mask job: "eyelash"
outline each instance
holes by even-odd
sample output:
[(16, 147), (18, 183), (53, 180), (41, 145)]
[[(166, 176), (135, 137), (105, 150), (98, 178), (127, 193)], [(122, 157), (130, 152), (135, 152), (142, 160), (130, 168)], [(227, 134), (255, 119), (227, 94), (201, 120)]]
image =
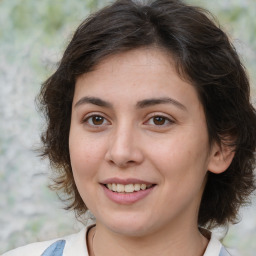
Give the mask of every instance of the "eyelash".
[[(166, 127), (174, 123), (175, 122), (171, 119), (163, 115), (159, 114), (155, 114), (149, 118), (145, 123), (155, 127), (160, 128)], [(149, 123), (151, 119), (154, 123), (154, 118), (161, 118), (164, 122), (164, 124), (149, 124)]]
[[(99, 128), (106, 125), (105, 123), (104, 125), (105, 122), (109, 122), (105, 117), (100, 114), (92, 114), (94, 115), (90, 115), (86, 117), (82, 120), (82, 123), (85, 123), (94, 128)], [(103, 121), (103, 124), (98, 124), (99, 125), (91, 123), (90, 124), (90, 119), (93, 123), (93, 118), (101, 118)]]
[[(169, 126), (175, 122), (171, 119), (163, 115), (159, 114), (155, 114), (148, 118), (146, 122), (142, 123), (144, 124), (152, 126), (159, 128), (161, 128)], [(86, 117), (82, 120), (82, 123), (86, 123), (89, 126), (93, 128), (102, 128), (102, 127), (107, 125), (111, 123), (105, 117), (100, 114), (94, 114)], [(150, 123), (150, 121), (154, 122), (154, 118), (158, 118), (163, 119), (159, 121), (164, 121), (164, 123), (162, 124)], [(99, 118), (104, 121), (103, 122), (103, 123), (98, 124), (92, 123), (94, 122), (93, 118)]]

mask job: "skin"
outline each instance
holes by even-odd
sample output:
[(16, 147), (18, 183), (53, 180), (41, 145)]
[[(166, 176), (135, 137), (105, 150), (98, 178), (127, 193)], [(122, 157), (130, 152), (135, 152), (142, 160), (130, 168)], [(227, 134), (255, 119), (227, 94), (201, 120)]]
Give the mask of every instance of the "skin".
[[(177, 255), (202, 255), (209, 241), (198, 232), (197, 219), (199, 206), (206, 180), (206, 175), (208, 170), (218, 173), (224, 171), (228, 166), (230, 161), (226, 161), (220, 151), (219, 147), (214, 144), (210, 148), (204, 112), (196, 91), (193, 86), (179, 77), (173, 65), (170, 56), (161, 50), (153, 48), (143, 48), (107, 57), (96, 66), (94, 70), (79, 77), (76, 82), (73, 102), (69, 144), (71, 161), (75, 182), (83, 200), (96, 218), (96, 229), (92, 229), (89, 235), (89, 251), (92, 247), (91, 239), (94, 232), (93, 250), (95, 255)], [(119, 204), (109, 199), (104, 192), (101, 182), (109, 178), (134, 178), (146, 181), (155, 185), (154, 189), (144, 198), (132, 204)], [(150, 99), (164, 99), (168, 98), (173, 100), (163, 103), (139, 104), (138, 102)], [(91, 102), (91, 97), (104, 101), (106, 106), (99, 106), (97, 101)]]

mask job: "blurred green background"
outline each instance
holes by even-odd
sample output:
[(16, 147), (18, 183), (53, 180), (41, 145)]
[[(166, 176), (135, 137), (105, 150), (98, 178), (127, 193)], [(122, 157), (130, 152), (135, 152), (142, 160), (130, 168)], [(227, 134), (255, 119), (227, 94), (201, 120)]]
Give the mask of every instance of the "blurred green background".
[[(39, 145), (39, 137), (44, 125), (44, 120), (36, 111), (34, 99), (39, 90), (41, 83), (54, 71), (59, 60), (76, 27), (91, 12), (103, 6), (110, 1), (104, 0), (39, 0), (0, 0), (0, 228), (0, 254), (9, 249), (35, 241), (44, 240), (74, 232), (82, 226), (74, 217), (72, 213), (62, 210), (62, 205), (55, 194), (49, 191), (47, 187), (50, 170), (47, 160), (39, 159), (33, 149)], [(252, 86), (252, 100), (255, 104), (256, 87), (256, 0), (217, 0), (213, 1), (193, 0), (186, 0), (187, 3), (194, 4), (207, 8), (218, 18), (222, 26), (232, 39), (248, 71)], [(252, 207), (244, 208), (241, 212), (242, 221), (237, 225), (230, 227), (224, 242), (226, 246), (238, 249), (243, 256), (251, 256), (256, 254), (256, 201)], [(224, 230), (216, 230), (216, 234), (222, 234)]]

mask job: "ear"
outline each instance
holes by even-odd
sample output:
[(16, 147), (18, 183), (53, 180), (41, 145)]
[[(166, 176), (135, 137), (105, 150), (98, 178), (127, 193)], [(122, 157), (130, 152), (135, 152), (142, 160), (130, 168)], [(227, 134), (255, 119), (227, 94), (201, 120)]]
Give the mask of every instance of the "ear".
[(234, 148), (231, 147), (223, 144), (219, 145), (218, 143), (214, 142), (211, 149), (209, 161), (208, 166), (208, 171), (213, 172), (211, 173), (219, 174), (225, 171), (230, 165), (235, 155)]

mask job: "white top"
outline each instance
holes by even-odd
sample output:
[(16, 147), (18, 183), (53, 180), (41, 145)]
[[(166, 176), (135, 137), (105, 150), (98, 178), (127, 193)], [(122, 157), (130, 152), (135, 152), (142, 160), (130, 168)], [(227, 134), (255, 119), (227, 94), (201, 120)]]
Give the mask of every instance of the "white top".
[[(34, 243), (15, 249), (3, 254), (2, 256), (75, 256), (89, 256), (87, 247), (86, 240), (87, 231), (90, 226), (84, 228), (78, 233), (70, 235), (65, 237), (43, 242)], [(212, 234), (209, 243), (205, 252), (203, 256), (232, 256), (228, 252), (222, 245), (216, 237)]]

